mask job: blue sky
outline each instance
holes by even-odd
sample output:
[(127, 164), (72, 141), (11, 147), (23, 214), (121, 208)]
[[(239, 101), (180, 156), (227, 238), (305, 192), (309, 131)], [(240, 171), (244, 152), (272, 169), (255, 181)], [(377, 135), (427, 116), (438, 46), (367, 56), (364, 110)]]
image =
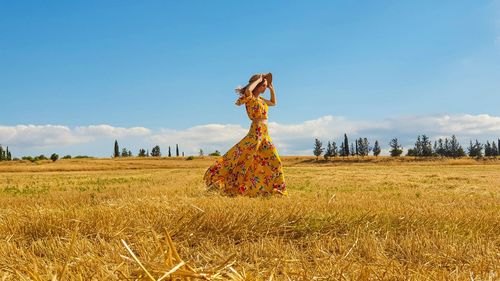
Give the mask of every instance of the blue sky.
[[(347, 120), (350, 125), (339, 127), (342, 122), (326, 125), (335, 132), (368, 133), (384, 138), (382, 132), (356, 131), (352, 124), (371, 122), (378, 124), (394, 119), (425, 120), (432, 116), (441, 120), (447, 116), (455, 120), (470, 116), (482, 126), (487, 118), (489, 126), (471, 137), (490, 138), (499, 136), (500, 94), (500, 1), (160, 1), (0, 1), (0, 143), (14, 147), (18, 154), (48, 153), (55, 150), (65, 153), (106, 156), (110, 153), (101, 145), (117, 137), (133, 150), (158, 143), (165, 145), (175, 142), (189, 143), (183, 137), (199, 138), (184, 147), (192, 154), (200, 148), (224, 150), (244, 135), (249, 123), (243, 108), (234, 106), (234, 87), (245, 84), (251, 74), (258, 72), (273, 72), (279, 106), (270, 109), (270, 120), (278, 126), (302, 126), (326, 118)], [(276, 129), (277, 145), (286, 154), (305, 154), (315, 136), (333, 139), (338, 135), (327, 136), (304, 130), (303, 141), (297, 141)], [(407, 132), (408, 128), (400, 125), (385, 132), (410, 136), (429, 132), (434, 137), (455, 132), (465, 140), (471, 135), (466, 131), (439, 130), (433, 121), (426, 127)], [(215, 125), (223, 126), (212, 130), (228, 137), (203, 142), (203, 132)], [(89, 126), (101, 126), (99, 135), (84, 135)], [(136, 126), (143, 129), (137, 136)], [(57, 129), (62, 127), (63, 137)]]

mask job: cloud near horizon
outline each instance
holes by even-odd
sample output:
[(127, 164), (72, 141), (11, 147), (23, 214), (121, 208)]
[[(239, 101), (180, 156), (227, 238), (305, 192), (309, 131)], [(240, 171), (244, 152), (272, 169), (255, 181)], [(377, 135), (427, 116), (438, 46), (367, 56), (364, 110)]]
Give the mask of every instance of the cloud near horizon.
[[(179, 145), (186, 155), (196, 155), (201, 148), (206, 152), (217, 150), (224, 152), (246, 135), (249, 127), (236, 124), (208, 124), (195, 126), (181, 130), (163, 128), (156, 130), (140, 127), (125, 128), (102, 124), (71, 128), (61, 125), (30, 125), (0, 126), (0, 144), (8, 145), (15, 156), (32, 155), (62, 150), (66, 153), (75, 154), (74, 150), (79, 147), (79, 154), (107, 157), (110, 143), (118, 138), (119, 143), (129, 148), (136, 155), (138, 148), (149, 148), (159, 144), (164, 155), (169, 146)], [(313, 139), (318, 138), (324, 142), (331, 141), (343, 142), (343, 133), (347, 134), (351, 141), (360, 137), (367, 137), (372, 144), (377, 139), (383, 148), (387, 148), (389, 140), (397, 136), (404, 148), (412, 147), (417, 135), (426, 134), (432, 139), (455, 135), (465, 149), (470, 139), (477, 139), (482, 142), (500, 139), (500, 117), (486, 114), (472, 115), (467, 114), (457, 115), (439, 115), (404, 116), (375, 120), (353, 120), (342, 117), (329, 115), (295, 124), (269, 122), (270, 134), (281, 155), (312, 155)]]

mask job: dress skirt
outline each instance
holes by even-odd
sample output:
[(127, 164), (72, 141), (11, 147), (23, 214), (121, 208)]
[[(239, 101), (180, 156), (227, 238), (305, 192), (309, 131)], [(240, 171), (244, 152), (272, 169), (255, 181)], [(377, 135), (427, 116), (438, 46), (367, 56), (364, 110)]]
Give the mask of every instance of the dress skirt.
[(280, 194), (285, 195), (287, 194), (283, 171), (282, 163), (277, 151), (268, 132), (268, 127), (266, 123), (260, 122), (252, 122), (251, 126), (246, 136), (215, 161), (215, 163), (208, 168), (204, 175), (204, 180), (207, 187), (215, 187), (224, 193), (230, 195), (245, 195), (250, 196)]

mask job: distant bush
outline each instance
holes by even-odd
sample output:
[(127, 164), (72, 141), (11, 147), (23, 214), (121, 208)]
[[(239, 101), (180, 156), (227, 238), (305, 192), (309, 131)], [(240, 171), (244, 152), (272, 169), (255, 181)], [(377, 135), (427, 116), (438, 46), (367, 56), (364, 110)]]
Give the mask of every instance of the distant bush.
[(73, 157), (70, 155), (66, 155), (61, 158), (62, 159), (70, 159)]
[(193, 160), (196, 158), (193, 156), (189, 156), (185, 159), (188, 160)]
[(24, 156), (23, 155), (22, 160), (27, 160), (33, 162), (35, 161), (33, 157), (29, 156)]
[(72, 158), (74, 158), (74, 159), (89, 158), (94, 158), (91, 156), (82, 155), (78, 155)]
[(57, 161), (59, 159), (59, 155), (55, 153), (53, 153), (50, 158), (53, 162)]
[(219, 151), (217, 150), (214, 152), (209, 154), (209, 156), (220, 156), (221, 155)]
[(151, 156), (154, 157), (161, 157), (161, 151), (159, 146), (157, 145), (154, 147), (153, 148), (151, 152)]
[(35, 159), (34, 157), (35, 161), (40, 160), (48, 160), (48, 159), (45, 155), (41, 154), (41, 155), (35, 157)]
[(22, 160), (27, 160), (33, 162), (41, 160), (49, 160), (45, 155), (41, 154), (41, 155), (33, 157), (31, 156), (24, 156), (23, 155)]
[(140, 149), (138, 155), (138, 157), (146, 157), (150, 155), (148, 155), (149, 153), (144, 149)]
[(398, 140), (397, 138), (393, 138), (390, 142), (389, 144), (391, 148), (390, 153), (391, 156), (394, 157), (398, 157), (402, 154), (403, 150), (401, 145), (400, 145)]

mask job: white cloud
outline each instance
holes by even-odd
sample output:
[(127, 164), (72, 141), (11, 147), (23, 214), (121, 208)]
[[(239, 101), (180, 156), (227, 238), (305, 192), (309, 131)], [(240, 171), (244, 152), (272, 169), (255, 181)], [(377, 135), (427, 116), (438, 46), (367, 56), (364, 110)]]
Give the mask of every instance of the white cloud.
[(106, 125), (92, 125), (71, 129), (67, 126), (55, 125), (27, 125), (5, 126), (0, 126), (0, 143), (19, 148), (45, 148), (77, 145), (92, 142), (100, 138), (141, 136), (150, 134), (150, 130), (146, 128), (141, 127), (123, 128)]
[(297, 152), (312, 151), (313, 138), (318, 138), (324, 142), (331, 141), (342, 142), (344, 132), (348, 135), (350, 142), (353, 142), (354, 138), (367, 137), (372, 144), (377, 139), (382, 147), (387, 146), (391, 138), (397, 137), (406, 149), (414, 144), (417, 135), (425, 134), (433, 139), (441, 137), (449, 137), (454, 134), (462, 141), (464, 146), (470, 138), (487, 139), (495, 139), (500, 137), (500, 117), (491, 116), (486, 114), (476, 115), (432, 115), (395, 117), (381, 120), (351, 120), (341, 117), (327, 116), (297, 124), (286, 125), (270, 122), (270, 132), (273, 139), (277, 141), (277, 147), (282, 149), (285, 154), (300, 154)]
[(0, 126), (0, 143), (9, 144), (18, 147), (36, 147), (65, 146), (72, 145), (89, 141), (89, 137), (84, 135), (78, 136), (73, 133), (68, 127), (57, 125), (18, 125), (13, 127)]
[(156, 133), (150, 136), (149, 140), (151, 144), (155, 144), (167, 146), (173, 146), (177, 144), (181, 145), (186, 152), (193, 154), (197, 152), (201, 149), (212, 151), (216, 149), (222, 150), (221, 149), (235, 143), (245, 136), (248, 130), (239, 125), (224, 124), (209, 124), (196, 126), (183, 130), (161, 129)]
[(388, 120), (391, 124), (388, 126), (400, 132), (409, 133), (416, 133), (421, 134), (425, 133), (429, 135), (437, 135), (441, 134), (445, 135), (449, 135), (453, 134), (463, 136), (476, 136), (478, 137), (491, 135), (496, 133), (500, 133), (500, 117), (491, 116), (487, 114), (472, 115), (466, 114), (461, 115), (437, 115), (417, 116), (396, 118)]
[(90, 136), (103, 137), (101, 136), (114, 137), (141, 136), (148, 135), (152, 132), (148, 129), (143, 127), (135, 127), (127, 128), (115, 127), (108, 125), (103, 124), (99, 125), (93, 125), (82, 127), (75, 127), (75, 133), (79, 135)]
[[(425, 134), (434, 139), (456, 135), (464, 147), (468, 144), (469, 139), (477, 139), (481, 141), (494, 140), (500, 137), (500, 117), (486, 114), (472, 115), (468, 114), (454, 115), (435, 115), (405, 116), (376, 120), (354, 120), (343, 117), (329, 115), (295, 124), (286, 124), (274, 122), (269, 122), (269, 133), (281, 155), (311, 155), (314, 138), (318, 138), (324, 142), (331, 141), (342, 142), (344, 132), (348, 135), (351, 141), (360, 137), (367, 137), (371, 143), (378, 139), (383, 149), (387, 148), (389, 140), (394, 137), (398, 138), (405, 148), (412, 146), (415, 141), (417, 135)], [(153, 130), (143, 127), (133, 127), (129, 128), (115, 127), (108, 125), (94, 125), (72, 128), (56, 125), (32, 125), (0, 126), (0, 143), (14, 148), (21, 153), (47, 147), (57, 149), (64, 147), (69, 151), (77, 146), (82, 150), (84, 145), (86, 155), (107, 156), (111, 140), (118, 139), (120, 143), (134, 150), (143, 147), (148, 148), (159, 144), (164, 155), (168, 146), (175, 147), (175, 143), (188, 155), (196, 154), (201, 147), (206, 153), (217, 149), (224, 152), (246, 135), (249, 125), (244, 126), (233, 124), (206, 124), (192, 127), (182, 130), (166, 129)], [(99, 147), (105, 151), (100, 152)]]

